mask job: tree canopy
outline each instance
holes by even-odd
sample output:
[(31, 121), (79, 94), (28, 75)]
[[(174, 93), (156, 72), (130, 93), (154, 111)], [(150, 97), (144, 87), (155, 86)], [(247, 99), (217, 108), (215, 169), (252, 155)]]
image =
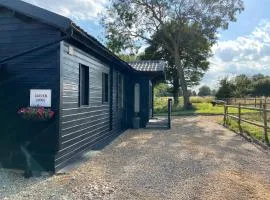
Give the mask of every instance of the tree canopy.
[(106, 36), (108, 41), (107, 45), (113, 52), (118, 53), (124, 50), (136, 51), (140, 46), (146, 42), (150, 44), (158, 40), (158, 49), (169, 54), (170, 60), (173, 64), (170, 66), (176, 71), (176, 75), (183, 92), (184, 104), (186, 108), (190, 105), (189, 100), (188, 85), (193, 78), (197, 79), (208, 67), (207, 59), (211, 54), (211, 47), (217, 41), (216, 33), (220, 28), (227, 29), (230, 21), (236, 21), (236, 15), (244, 9), (242, 0), (149, 0), (110, 0), (110, 5), (107, 11), (103, 18), (102, 22), (106, 30)]
[(198, 96), (210, 96), (211, 95), (211, 91), (210, 87), (209, 87), (205, 85), (199, 88)]
[(270, 96), (270, 78), (269, 76), (265, 76), (261, 74), (257, 74), (253, 76), (249, 77), (243, 74), (229, 80), (226, 78), (220, 81), (220, 86), (216, 94), (217, 99), (218, 98), (227, 98), (236, 97), (255, 96)]

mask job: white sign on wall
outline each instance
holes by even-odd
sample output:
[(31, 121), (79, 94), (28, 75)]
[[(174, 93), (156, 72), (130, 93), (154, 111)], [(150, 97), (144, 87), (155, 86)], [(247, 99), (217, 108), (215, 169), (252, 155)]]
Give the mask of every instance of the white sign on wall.
[(51, 107), (51, 90), (39, 89), (31, 89), (30, 92), (30, 106), (33, 107)]

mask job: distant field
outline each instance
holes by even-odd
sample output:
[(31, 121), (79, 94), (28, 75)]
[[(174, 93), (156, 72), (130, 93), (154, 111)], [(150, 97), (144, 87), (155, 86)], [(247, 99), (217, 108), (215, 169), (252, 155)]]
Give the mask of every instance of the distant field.
[[(180, 102), (178, 106), (173, 106), (172, 113), (172, 115), (176, 116), (187, 115), (201, 114), (210, 115), (220, 115), (224, 114), (224, 107), (221, 105), (213, 107), (211, 103), (210, 102), (215, 98), (211, 96), (207, 97), (199, 97), (195, 96), (190, 98), (193, 108), (190, 110), (184, 110), (183, 107), (183, 98), (181, 97), (179, 98), (179, 102)], [(167, 106), (168, 98), (172, 98), (170, 97), (156, 97), (154, 100), (154, 113), (157, 115), (167, 115)], [(230, 113), (235, 114), (238, 112), (237, 109), (230, 109)], [(248, 111), (244, 111), (243, 109), (243, 112), (250, 112)]]
[[(213, 107), (211, 102), (215, 97), (191, 97), (191, 102), (194, 109), (188, 110), (184, 110), (182, 106), (183, 106), (183, 99), (179, 97), (179, 102), (180, 102), (178, 106), (173, 106), (172, 111), (172, 116), (199, 115), (224, 115), (224, 106), (221, 105)], [(245, 123), (243, 122), (241, 127), (244, 132), (250, 135), (263, 142), (264, 140), (263, 129), (250, 124)], [(158, 97), (154, 99), (154, 107), (155, 107), (154, 111), (155, 115), (167, 115), (167, 107), (168, 97)], [(261, 112), (252, 110), (242, 109), (241, 114), (242, 118), (256, 122), (263, 123), (263, 116)], [(239, 132), (239, 129), (237, 121), (232, 119), (228, 119), (227, 123), (227, 127), (232, 130)], [(241, 100), (237, 99), (236, 104), (240, 103), (244, 104), (245, 103), (249, 103), (248, 107), (255, 107), (255, 105), (252, 106), (252, 102), (248, 102), (247, 100)], [(238, 108), (229, 108), (228, 113), (237, 116), (238, 112)], [(223, 125), (223, 116), (220, 116), (218, 122)], [(269, 111), (267, 119), (269, 126), (270, 124), (270, 113)], [(269, 109), (270, 104), (267, 108)]]

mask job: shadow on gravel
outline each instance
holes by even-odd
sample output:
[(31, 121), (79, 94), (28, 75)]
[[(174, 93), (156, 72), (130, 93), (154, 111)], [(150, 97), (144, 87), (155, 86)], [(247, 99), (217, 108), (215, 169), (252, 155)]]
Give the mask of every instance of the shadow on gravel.
[[(4, 199), (4, 197), (5, 197), (23, 192), (29, 190), (29, 188), (44, 184), (47, 181), (51, 181), (48, 179), (53, 178), (51, 174), (42, 175), (37, 177), (33, 177), (29, 179), (25, 179), (23, 176), (23, 171), (14, 170), (10, 170), (2, 168), (0, 164), (0, 199)], [(69, 165), (61, 170), (56, 174), (60, 175), (63, 175), (68, 173), (79, 168), (80, 168), (81, 165), (86, 163), (92, 158), (109, 145), (118, 138), (120, 134), (114, 134), (104, 140), (97, 142), (96, 145), (91, 148), (91, 150), (87, 151), (79, 156), (78, 156), (70, 161)]]
[[(111, 180), (118, 180), (118, 183), (123, 187), (122, 192), (116, 195), (114, 199), (121, 198), (122, 195), (129, 199), (165, 199), (192, 199), (202, 197), (201, 199), (244, 199), (256, 197), (260, 200), (260, 196), (258, 192), (260, 187), (269, 189), (269, 186), (264, 185), (262, 179), (270, 181), (269, 175), (264, 179), (262, 174), (266, 174), (270, 162), (267, 154), (261, 151), (251, 144), (235, 134), (225, 129), (216, 123), (210, 123), (197, 117), (186, 117), (188, 118), (174, 119), (172, 129), (167, 131), (159, 130), (129, 131), (120, 142), (115, 145), (119, 148), (114, 152), (114, 160), (119, 164), (109, 168)], [(254, 184), (258, 186), (256, 189), (250, 187)], [(239, 197), (238, 191), (244, 192)], [(264, 168), (262, 164), (265, 160), (266, 162)], [(109, 166), (111, 161), (106, 162)], [(228, 191), (228, 194), (221, 192)], [(232, 184), (236, 184), (234, 189)]]
[[(173, 119), (172, 130), (155, 130), (149, 129), (129, 130), (120, 136), (116, 135), (108, 139), (106, 143), (100, 143), (95, 147), (93, 152), (102, 152), (94, 156), (89, 155), (86, 160), (88, 160), (83, 167), (79, 167), (71, 173), (75, 176), (83, 176), (85, 181), (75, 183), (78, 188), (83, 188), (87, 181), (92, 182), (100, 177), (117, 188), (112, 195), (105, 199), (139, 199), (208, 199), (268, 199), (270, 192), (270, 163), (269, 154), (262, 151), (239, 136), (234, 133), (211, 121), (214, 118), (194, 117), (183, 117)], [(52, 180), (47, 183), (42, 185), (42, 188), (52, 188), (56, 181)], [(20, 184), (13, 186), (22, 192)], [(32, 183), (38, 185), (42, 180)], [(83, 174), (79, 174), (84, 167)], [(16, 177), (12, 181), (16, 182)], [(27, 191), (27, 186), (23, 188)], [(68, 186), (62, 186), (66, 189)]]

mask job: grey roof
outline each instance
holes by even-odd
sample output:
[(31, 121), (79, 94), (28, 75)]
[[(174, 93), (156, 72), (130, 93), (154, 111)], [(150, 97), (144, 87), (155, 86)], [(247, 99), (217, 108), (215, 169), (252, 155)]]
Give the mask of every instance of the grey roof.
[(148, 60), (146, 61), (141, 61), (129, 62), (129, 66), (130, 64), (134, 69), (138, 71), (149, 72), (163, 72), (166, 66), (167, 66), (167, 62), (163, 60)]
[(20, 0), (0, 0), (0, 7), (4, 7), (32, 18), (54, 27), (58, 29), (66, 34), (71, 36), (72, 38), (72, 31), (70, 30), (75, 30), (79, 32), (81, 36), (85, 38), (91, 42), (96, 47), (101, 51), (109, 58), (118, 63), (122, 66), (130, 70), (135, 71), (134, 69), (125, 62), (119, 58), (115, 55), (95, 38), (94, 37), (90, 35), (68, 18), (41, 8), (37, 6), (28, 3)]
[(38, 19), (43, 22), (47, 24), (51, 25), (60, 29), (63, 31), (67, 31), (69, 29), (72, 22), (70, 19), (60, 15), (41, 8), (25, 2), (20, 0), (0, 0), (0, 7), (6, 7), (10, 9), (18, 12), (32, 18)]

